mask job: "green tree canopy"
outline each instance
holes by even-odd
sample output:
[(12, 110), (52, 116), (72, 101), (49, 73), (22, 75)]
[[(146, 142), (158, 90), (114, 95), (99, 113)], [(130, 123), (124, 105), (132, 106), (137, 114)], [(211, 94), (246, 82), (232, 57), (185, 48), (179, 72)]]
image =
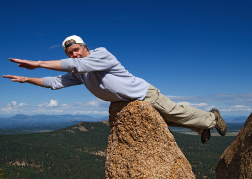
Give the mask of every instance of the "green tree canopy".
[(3, 170), (1, 168), (0, 170), (0, 178), (3, 178), (5, 174), (3, 172), (2, 174)]

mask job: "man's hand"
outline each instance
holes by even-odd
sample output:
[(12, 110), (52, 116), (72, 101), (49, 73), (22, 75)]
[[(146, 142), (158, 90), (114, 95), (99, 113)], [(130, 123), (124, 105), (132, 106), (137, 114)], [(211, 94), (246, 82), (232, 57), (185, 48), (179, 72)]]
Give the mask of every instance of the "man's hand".
[(18, 66), (21, 67), (32, 70), (38, 68), (44, 68), (57, 71), (61, 71), (61, 60), (42, 61), (37, 61), (25, 60), (9, 58), (10, 61), (16, 63), (18, 63)]
[(29, 83), (32, 84), (39, 86), (43, 86), (43, 78), (36, 78), (26, 77), (11, 75), (3, 75), (2, 77), (11, 79), (13, 82), (25, 83)]
[(17, 59), (9, 58), (10, 61), (16, 63), (18, 63), (18, 66), (21, 67), (32, 70), (39, 67), (39, 62), (41, 61), (35, 61), (25, 60)]
[(9, 75), (3, 75), (2, 77), (11, 79), (13, 82), (17, 82), (22, 83), (26, 82), (26, 77), (19, 76)]

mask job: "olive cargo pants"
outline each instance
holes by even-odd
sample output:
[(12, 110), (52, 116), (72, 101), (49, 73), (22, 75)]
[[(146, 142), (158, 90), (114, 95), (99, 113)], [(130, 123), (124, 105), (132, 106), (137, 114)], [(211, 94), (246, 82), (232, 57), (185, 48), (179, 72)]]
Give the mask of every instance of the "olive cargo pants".
[(189, 128), (198, 133), (202, 133), (204, 129), (209, 129), (215, 127), (216, 123), (214, 114), (212, 113), (186, 105), (180, 105), (180, 106), (163, 95), (161, 94), (159, 90), (151, 85), (149, 85), (149, 87), (148, 91), (144, 100), (145, 101), (151, 104), (160, 114), (163, 118), (167, 124), (168, 126), (177, 127)]

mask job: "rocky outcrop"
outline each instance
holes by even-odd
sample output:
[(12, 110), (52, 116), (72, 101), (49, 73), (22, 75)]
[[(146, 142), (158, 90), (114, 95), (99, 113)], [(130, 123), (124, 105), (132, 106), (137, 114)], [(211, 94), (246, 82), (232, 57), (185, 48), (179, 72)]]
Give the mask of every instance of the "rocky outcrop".
[(220, 158), (217, 164), (216, 169), (216, 173), (217, 179), (252, 179), (252, 114), (251, 114), (238, 134), (236, 138), (232, 143), (224, 152)]
[(170, 178), (195, 178), (190, 164), (179, 148), (173, 136), (169, 130), (166, 124), (160, 115), (149, 103), (142, 101), (135, 101), (131, 102), (115, 102), (111, 103), (109, 111), (110, 115), (109, 119), (111, 130), (108, 141), (107, 156), (105, 166), (105, 174), (106, 178), (163, 178), (167, 179)]

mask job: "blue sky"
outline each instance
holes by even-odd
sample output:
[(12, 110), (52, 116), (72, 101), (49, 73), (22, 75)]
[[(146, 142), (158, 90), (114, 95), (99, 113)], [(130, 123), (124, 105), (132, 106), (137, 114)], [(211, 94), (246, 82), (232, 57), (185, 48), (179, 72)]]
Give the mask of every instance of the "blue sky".
[[(122, 64), (130, 73), (145, 80), (161, 90), (163, 94), (179, 104), (187, 104), (205, 110), (215, 107), (219, 109), (223, 115), (248, 116), (252, 111), (252, 85), (251, 81), (252, 53), (252, 0), (213, 0), (209, 1), (195, 0), (190, 1), (186, 0), (130, 0), (126, 1), (114, 0), (71, 1), (61, 0), (45, 0), (41, 1), (21, 0), (9, 0), (0, 2), (1, 65), (0, 67), (1, 75), (14, 75), (34, 77), (55, 76), (63, 73), (44, 69), (28, 70), (20, 68), (16, 64), (9, 62), (7, 58), (17, 58), (31, 60), (56, 60), (66, 58), (61, 46), (62, 41), (68, 36), (73, 35), (81, 36), (90, 49), (94, 49), (98, 47), (106, 47)], [(15, 83), (8, 79), (0, 78), (0, 117), (12, 116), (16, 114), (34, 115), (39, 114), (81, 114), (95, 116), (103, 116), (108, 115), (109, 103), (100, 100), (95, 97), (83, 86), (76, 86), (54, 91), (49, 89), (39, 87), (28, 84)]]

